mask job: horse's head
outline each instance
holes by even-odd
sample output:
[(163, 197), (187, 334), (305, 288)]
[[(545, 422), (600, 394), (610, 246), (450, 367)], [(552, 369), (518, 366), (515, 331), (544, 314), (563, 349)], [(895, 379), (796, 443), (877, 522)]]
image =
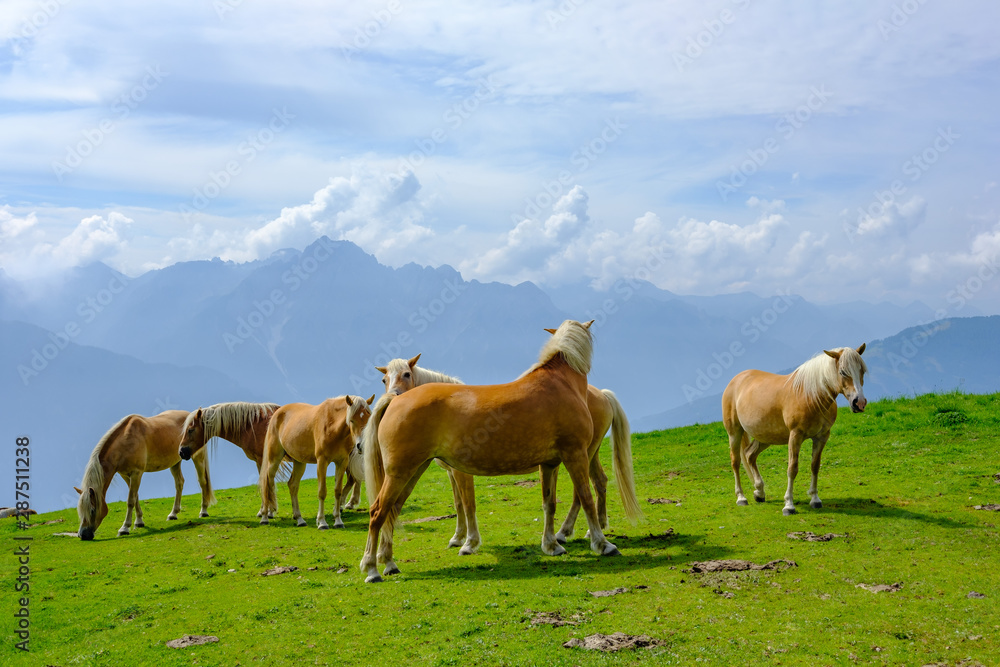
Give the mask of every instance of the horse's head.
[(346, 395), (345, 399), (347, 406), (347, 422), (354, 443), (356, 448), (360, 448), (362, 439), (362, 434), (371, 416), (371, 411), (370, 406), (376, 396), (373, 394), (370, 398), (366, 400), (361, 397)]
[(385, 366), (376, 368), (383, 376), (383, 383), (385, 387), (385, 393), (399, 395), (416, 386), (416, 376), (415, 367), (420, 357), (419, 353), (410, 360), (394, 359)]
[(824, 352), (835, 360), (839, 379), (839, 392), (845, 396), (853, 412), (858, 413), (864, 411), (867, 401), (863, 393), (864, 376), (867, 371), (867, 367), (861, 356), (866, 346), (864, 342), (858, 349), (840, 348), (832, 351), (824, 350)]
[(193, 455), (205, 445), (205, 430), (204, 417), (202, 408), (198, 408), (195, 412), (189, 414), (184, 423), (182, 430), (182, 434), (178, 453), (181, 458), (185, 460), (190, 460)]
[(99, 491), (92, 487), (87, 487), (85, 491), (74, 487), (80, 496), (78, 504), (78, 514), (80, 521), (80, 526), (78, 530), (78, 536), (83, 540), (92, 540), (97, 529), (108, 513), (108, 507), (104, 498), (100, 496)]

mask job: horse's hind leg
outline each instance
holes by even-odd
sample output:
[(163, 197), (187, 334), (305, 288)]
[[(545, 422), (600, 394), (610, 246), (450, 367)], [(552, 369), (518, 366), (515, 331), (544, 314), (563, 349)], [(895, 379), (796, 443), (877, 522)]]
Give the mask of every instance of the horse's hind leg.
[[(429, 461), (416, 470), (409, 480), (404, 482), (401, 478), (394, 476), (387, 476), (384, 480), (377, 498), (370, 508), (370, 522), (365, 551), (360, 564), (361, 571), (366, 573), (366, 583), (374, 583), (384, 581), (378, 572), (377, 565), (379, 561), (386, 562), (385, 575), (400, 573), (393, 560), (392, 546), (392, 524), (385, 526), (387, 520), (395, 521), (399, 510), (427, 466)], [(383, 527), (387, 528), (385, 534), (380, 537)]]
[(741, 426), (737, 423), (726, 424), (729, 438), (729, 445), (731, 461), (731, 465), (735, 480), (735, 491), (737, 499), (737, 505), (741, 506), (745, 506), (749, 504), (742, 488), (741, 479), (740, 467), (742, 463), (742, 454), (741, 450), (745, 436), (745, 432)]
[(759, 469), (757, 462), (758, 457), (762, 451), (768, 447), (756, 439), (752, 439), (744, 451), (744, 464), (753, 482), (754, 488), (754, 498), (756, 502), (761, 503), (765, 502), (765, 497), (764, 481)]
[(783, 514), (787, 516), (792, 515), (797, 513), (793, 500), (793, 490), (794, 480), (798, 471), (798, 461), (801, 445), (804, 439), (800, 432), (794, 430), (790, 432), (789, 440), (788, 463), (787, 473), (788, 483), (784, 498), (785, 502), (783, 510)]
[[(318, 509), (316, 520), (318, 530), (325, 530), (329, 529), (325, 516), (325, 502), (327, 495), (327, 470), (329, 462), (322, 458), (317, 458)], [(336, 466), (337, 470), (337, 482), (335, 492), (335, 508), (334, 512), (335, 524), (340, 521), (340, 527), (344, 526), (340, 520), (339, 509), (341, 486), (340, 482), (341, 474), (340, 466)]]
[(118, 536), (124, 536), (129, 534), (132, 523), (133, 510), (137, 506), (138, 500), (138, 490), (142, 474), (141, 472), (133, 472), (126, 480), (128, 483), (129, 489), (127, 499), (127, 511), (125, 520), (118, 532)]
[(306, 467), (306, 463), (296, 462), (293, 465), (293, 469), (287, 484), (289, 490), (293, 512), (293, 518), (296, 522), (297, 527), (302, 527), (308, 524), (303, 518), (299, 508), (298, 493), (301, 479), (304, 474)]
[(166, 520), (177, 520), (177, 515), (181, 508), (181, 498), (184, 484), (184, 480), (180, 460), (178, 463), (170, 467), (170, 471), (174, 479), (175, 487), (175, 500), (172, 509)]
[(463, 474), (449, 467), (446, 467), (447, 472), (453, 493), (453, 502), (456, 512), (456, 527), (455, 532), (448, 543), (448, 547), (461, 547), (465, 542), (468, 531), (468, 525), (466, 519), (466, 513), (458, 476)]
[(813, 438), (811, 470), (812, 474), (811, 484), (809, 489), (810, 501), (810, 506), (815, 509), (822, 507), (822, 502), (818, 495), (818, 491), (817, 486), (820, 467), (821, 455), (829, 436), (828, 432), (825, 436), (820, 436)]
[[(458, 493), (461, 497), (461, 508), (457, 515), (464, 518), (465, 539), (459, 552), (460, 555), (471, 555), (476, 553), (481, 543), (481, 539), (476, 514), (476, 504), (474, 480), (473, 476), (455, 470), (455, 478), (459, 487)], [(456, 530), (456, 537), (459, 531)], [(462, 519), (457, 518), (457, 522)]]
[(600, 555), (621, 555), (616, 546), (608, 541), (603, 532), (589, 484), (589, 461), (582, 456), (576, 458), (570, 453), (563, 455), (563, 462), (572, 480), (574, 487), (574, 493), (579, 496), (584, 511), (588, 521), (589, 531), (592, 551)]
[(551, 556), (564, 555), (566, 551), (559, 542), (554, 532), (554, 517), (556, 506), (556, 491), (558, 472), (558, 465), (541, 465), (540, 474), (542, 484), (543, 506), (543, 533), (541, 545), (543, 553)]

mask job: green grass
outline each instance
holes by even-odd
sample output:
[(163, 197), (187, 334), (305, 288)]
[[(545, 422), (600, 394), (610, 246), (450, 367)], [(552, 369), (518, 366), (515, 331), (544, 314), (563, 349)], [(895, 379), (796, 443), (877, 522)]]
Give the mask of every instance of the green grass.
[[(117, 502), (92, 543), (51, 534), (77, 530), (75, 508), (34, 517), (33, 523), (61, 519), (65, 522), (31, 529), (31, 587), (31, 655), (14, 650), (16, 558), (0, 558), (3, 587), (0, 663), (51, 665), (247, 665), (300, 664), (527, 665), (717, 664), (721, 665), (1000, 664), (1000, 513), (973, 510), (974, 505), (1000, 503), (998, 448), (1000, 397), (950, 394), (872, 402), (860, 416), (842, 410), (825, 453), (819, 488), (823, 509), (808, 508), (808, 444), (795, 489), (799, 515), (781, 516), (786, 449), (773, 447), (759, 457), (769, 501), (737, 508), (724, 429), (717, 423), (633, 436), (636, 479), (648, 521), (632, 528), (625, 522), (613, 483), (609, 495), (610, 534), (624, 556), (602, 559), (589, 552), (583, 521), (563, 557), (540, 554), (541, 489), (513, 486), (525, 477), (477, 479), (478, 509), (484, 543), (479, 554), (465, 558), (445, 546), (454, 528), (454, 520), (413, 524), (396, 535), (396, 560), (403, 572), (378, 585), (366, 585), (358, 568), (366, 536), (367, 514), (346, 511), (344, 531), (293, 527), (285, 488), (279, 488), (280, 518), (267, 527), (257, 526), (255, 489), (221, 490), (211, 518), (197, 519), (197, 498), (186, 496), (179, 522), (166, 522), (169, 500), (145, 500), (146, 528), (117, 539), (125, 507)], [(403, 520), (449, 514), (451, 494), (443, 470), (432, 465), (404, 509)], [(571, 638), (620, 631), (662, 640), (660, 647), (605, 654), (561, 647)], [(798, 564), (785, 571), (693, 576), (685, 571), (693, 561), (727, 558), (764, 562), (783, 557)], [(216, 634), (219, 643), (178, 651), (164, 643), (186, 634)], [(830, 542), (801, 542), (785, 537), (791, 531), (847, 534)], [(536, 612), (554, 612), (579, 624), (558, 627), (531, 624)], [(306, 516), (316, 508), (315, 481), (303, 483), (300, 496)], [(856, 584), (903, 584), (897, 593), (871, 593)], [(4, 520), (0, 532), (11, 555), (15, 530), (13, 520)], [(296, 565), (297, 572), (264, 578), (259, 573), (276, 565)], [(568, 507), (570, 484), (563, 473), (559, 521)], [(615, 597), (595, 598), (588, 592), (629, 587)], [(673, 498), (681, 504), (645, 504), (647, 498)]]

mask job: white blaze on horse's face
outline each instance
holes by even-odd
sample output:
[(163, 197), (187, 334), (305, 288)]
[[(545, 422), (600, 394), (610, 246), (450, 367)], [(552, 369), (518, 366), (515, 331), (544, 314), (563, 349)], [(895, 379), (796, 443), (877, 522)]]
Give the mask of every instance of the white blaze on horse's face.
[(385, 367), (375, 367), (379, 372), (383, 374), (383, 383), (385, 387), (385, 393), (390, 394), (399, 395), (416, 386), (416, 374), (414, 369), (421, 355), (418, 354), (403, 365), (390, 363), (390, 365)]
[[(362, 434), (371, 416), (370, 406), (375, 398), (374, 393), (369, 399), (365, 400), (358, 397), (345, 396), (345, 400), (348, 406), (348, 425), (353, 441), (356, 446), (360, 447), (362, 439)], [(357, 403), (358, 407), (352, 416), (352, 409)]]
[(867, 402), (863, 392), (865, 365), (860, 357), (867, 345), (863, 343), (856, 351), (849, 348), (844, 348), (844, 353), (837, 351), (824, 351), (830, 356), (836, 360), (838, 374), (840, 381), (840, 391), (845, 397), (854, 413), (864, 412)]

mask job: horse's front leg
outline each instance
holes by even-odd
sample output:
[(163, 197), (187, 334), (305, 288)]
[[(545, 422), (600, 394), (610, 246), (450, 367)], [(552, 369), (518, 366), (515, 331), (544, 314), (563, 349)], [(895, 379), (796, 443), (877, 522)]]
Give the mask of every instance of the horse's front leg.
[(829, 432), (821, 436), (813, 437), (811, 470), (812, 474), (811, 484), (809, 489), (810, 501), (810, 507), (815, 508), (822, 508), (822, 502), (818, 495), (818, 476), (820, 468), (822, 452), (829, 437)]
[(214, 501), (214, 495), (212, 490), (208, 460), (206, 450), (202, 449), (199, 453), (192, 457), (201, 490), (202, 500), (199, 515), (200, 519), (209, 517), (208, 508)]
[(353, 510), (360, 504), (360, 498), (361, 480), (356, 479), (348, 471), (346, 474), (349, 481), (346, 485), (346, 490), (352, 491), (350, 499), (344, 506), (344, 509)]
[(792, 429), (789, 439), (787, 477), (788, 481), (786, 492), (784, 497), (785, 503), (783, 510), (783, 515), (792, 515), (797, 513), (793, 500), (793, 489), (794, 481), (798, 471), (798, 461), (801, 445), (804, 439), (803, 435), (797, 430)]
[(465, 540), (459, 552), (460, 555), (471, 555), (476, 553), (481, 543), (481, 539), (476, 514), (476, 505), (474, 476), (455, 470), (455, 478), (458, 484), (462, 507), (457, 516), (464, 517)]
[[(325, 516), (325, 502), (327, 495), (327, 473), (328, 461), (322, 457), (318, 457), (317, 462), (318, 505), (318, 511), (316, 519), (317, 528), (321, 530), (329, 529)], [(339, 492), (336, 494), (335, 513), (335, 523), (340, 520), (339, 513), (339, 503), (340, 499)], [(338, 480), (340, 471), (338, 465)], [(339, 527), (343, 527), (342, 521)]]
[(598, 555), (616, 556), (621, 554), (616, 546), (607, 540), (602, 529), (589, 483), (588, 460), (583, 456), (575, 456), (571, 449), (563, 448), (563, 462), (570, 476), (574, 486), (574, 493), (578, 495), (584, 512), (588, 522), (591, 548)]
[(166, 519), (170, 520), (177, 520), (177, 515), (181, 508), (181, 499), (184, 483), (184, 478), (182, 473), (180, 460), (179, 462), (170, 468), (170, 472), (172, 473), (175, 485), (175, 500), (172, 510)]
[(539, 469), (541, 481), (543, 500), (543, 534), (541, 544), (542, 552), (551, 556), (564, 555), (566, 551), (559, 542), (554, 532), (554, 520), (556, 501), (556, 492), (558, 469), (558, 465), (542, 465)]
[(301, 479), (304, 474), (306, 468), (306, 464), (301, 462), (294, 462), (292, 472), (287, 483), (290, 495), (293, 512), (293, 518), (296, 522), (297, 527), (302, 527), (308, 525), (302, 516), (299, 507), (298, 493)]
[(141, 479), (142, 472), (133, 472), (126, 480), (128, 483), (129, 489), (127, 499), (127, 511), (125, 520), (118, 532), (118, 536), (122, 536), (129, 535), (132, 522), (133, 511), (138, 502), (138, 490)]

